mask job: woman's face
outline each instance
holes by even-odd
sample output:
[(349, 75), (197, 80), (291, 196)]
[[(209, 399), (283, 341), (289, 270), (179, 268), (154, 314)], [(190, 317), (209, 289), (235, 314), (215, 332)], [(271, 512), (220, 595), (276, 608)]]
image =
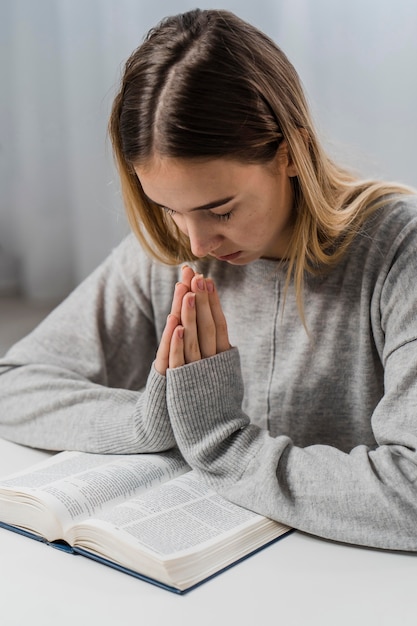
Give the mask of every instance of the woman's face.
[(274, 160), (267, 165), (257, 164), (246, 164), (223, 158), (203, 161), (157, 157), (145, 166), (137, 166), (135, 170), (146, 196), (170, 215), (178, 227), (189, 239), (192, 252), (197, 257), (211, 256), (234, 265), (244, 265), (260, 258), (285, 258), (292, 229), (293, 196), (290, 178), (295, 175), (294, 167), (288, 164), (285, 147), (282, 143)]

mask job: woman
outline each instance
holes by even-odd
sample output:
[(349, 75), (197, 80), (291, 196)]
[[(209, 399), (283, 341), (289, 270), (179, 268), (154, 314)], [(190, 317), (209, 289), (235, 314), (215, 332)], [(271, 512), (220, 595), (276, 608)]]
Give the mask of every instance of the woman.
[(413, 191), (397, 185), (359, 180), (329, 160), (316, 136), (296, 72), (282, 52), (263, 34), (226, 11), (194, 11), (168, 19), (155, 28), (128, 61), (111, 116), (110, 129), (130, 223), (134, 232), (48, 319), (7, 353), (0, 370), (1, 436), (32, 446), (114, 453), (158, 452), (177, 445), (192, 468), (228, 499), (294, 527), (327, 538), (381, 548), (416, 550), (417, 478), (417, 300), (416, 289), (417, 202)]

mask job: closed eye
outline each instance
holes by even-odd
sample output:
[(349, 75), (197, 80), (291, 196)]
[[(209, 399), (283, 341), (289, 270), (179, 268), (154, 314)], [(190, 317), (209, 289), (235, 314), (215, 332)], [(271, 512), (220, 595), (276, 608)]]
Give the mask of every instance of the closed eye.
[(224, 214), (211, 214), (213, 215), (221, 221), (228, 221), (231, 217), (233, 213), (233, 210), (230, 210), (230, 211)]
[[(233, 210), (231, 210), (226, 213), (222, 214), (218, 214), (211, 212), (213, 211), (208, 211), (208, 214), (220, 221), (228, 221), (231, 217), (233, 213)], [(171, 216), (174, 216), (178, 214), (176, 210), (170, 209), (171, 208), (161, 206), (161, 209), (167, 214)]]

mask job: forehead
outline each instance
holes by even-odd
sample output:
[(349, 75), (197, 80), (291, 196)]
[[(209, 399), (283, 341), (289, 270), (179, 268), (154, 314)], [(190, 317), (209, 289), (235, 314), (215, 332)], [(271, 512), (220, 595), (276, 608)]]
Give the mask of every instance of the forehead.
[(208, 159), (183, 159), (157, 156), (143, 165), (139, 165), (135, 166), (135, 170), (140, 180), (145, 180), (150, 181), (155, 179), (172, 180), (179, 180), (186, 178), (223, 179), (232, 173), (235, 174), (246, 167), (246, 165), (234, 160), (224, 158)]
[(158, 157), (144, 165), (135, 166), (135, 170), (145, 194), (158, 204), (164, 205), (175, 208), (172, 204), (177, 200), (184, 208), (197, 206), (213, 201), (219, 197), (234, 196), (250, 186), (259, 184), (259, 174), (266, 169), (259, 165), (247, 164), (224, 158), (204, 160), (175, 159)]

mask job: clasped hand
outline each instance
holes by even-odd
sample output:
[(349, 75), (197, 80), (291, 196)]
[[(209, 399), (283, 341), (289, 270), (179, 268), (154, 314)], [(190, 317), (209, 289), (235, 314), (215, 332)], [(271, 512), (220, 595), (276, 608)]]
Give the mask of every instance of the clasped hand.
[(182, 270), (182, 281), (176, 284), (171, 308), (156, 356), (155, 367), (160, 374), (165, 375), (167, 368), (174, 368), (206, 358), (227, 350), (231, 347), (229, 341), (225, 316), (222, 310), (215, 285), (211, 279), (206, 279), (200, 274), (196, 274), (189, 266), (184, 266)]

